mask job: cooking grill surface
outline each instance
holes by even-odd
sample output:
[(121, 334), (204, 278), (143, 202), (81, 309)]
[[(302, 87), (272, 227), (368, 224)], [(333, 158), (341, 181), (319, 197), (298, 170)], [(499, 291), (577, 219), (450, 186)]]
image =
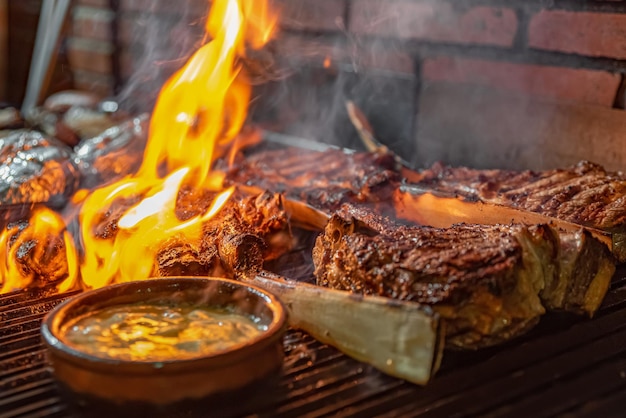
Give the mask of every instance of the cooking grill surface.
[[(255, 412), (261, 416), (364, 416), (418, 416), (422, 417), (475, 416), (560, 416), (591, 417), (621, 415), (626, 404), (626, 267), (618, 270), (602, 307), (593, 320), (576, 319), (569, 316), (547, 315), (529, 335), (500, 347), (474, 352), (447, 352), (441, 370), (428, 387), (421, 388), (381, 374), (298, 331), (288, 331), (285, 343), (286, 356), (284, 376), (277, 392), (269, 395)], [(11, 293), (0, 297), (0, 418), (17, 417), (70, 417), (69, 410), (57, 393), (53, 380), (44, 363), (45, 351), (40, 339), (39, 326), (44, 314), (73, 294), (57, 295), (42, 290)]]

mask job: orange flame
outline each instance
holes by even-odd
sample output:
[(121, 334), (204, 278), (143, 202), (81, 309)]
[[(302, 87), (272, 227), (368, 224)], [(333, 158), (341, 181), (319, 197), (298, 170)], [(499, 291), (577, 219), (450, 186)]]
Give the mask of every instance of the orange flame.
[(218, 196), (206, 213), (184, 221), (178, 219), (175, 211), (178, 192), (183, 185), (219, 191), (223, 189), (223, 174), (212, 172), (211, 167), (241, 130), (245, 121), (251, 89), (239, 62), (247, 47), (258, 48), (270, 40), (277, 18), (270, 13), (266, 0), (214, 0), (206, 26), (206, 32), (211, 41), (198, 49), (182, 69), (172, 76), (163, 87), (154, 109), (150, 127), (150, 137), (145, 150), (143, 163), (137, 174), (95, 191), (84, 200), (80, 216), (82, 242), (85, 250), (80, 270), (84, 285), (93, 288), (115, 282), (144, 279), (151, 276), (158, 251), (165, 241), (179, 237), (188, 242), (200, 242), (203, 224), (218, 213), (234, 191), (229, 189)]
[(77, 279), (78, 269), (77, 253), (72, 239), (66, 228), (64, 220), (58, 214), (47, 208), (42, 208), (34, 211), (29, 222), (20, 224), (16, 223), (8, 226), (0, 235), (0, 294), (28, 287), (37, 279), (44, 283), (56, 283), (58, 292), (64, 292), (73, 287)]

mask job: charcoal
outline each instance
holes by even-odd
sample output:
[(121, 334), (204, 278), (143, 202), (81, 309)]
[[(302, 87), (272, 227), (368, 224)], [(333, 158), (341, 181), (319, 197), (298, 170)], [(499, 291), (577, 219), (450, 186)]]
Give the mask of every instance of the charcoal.
[(107, 129), (119, 123), (120, 116), (107, 111), (101, 108), (99, 99), (91, 93), (71, 91), (65, 91), (53, 95), (48, 98), (42, 107), (32, 108), (26, 116), (27, 126), (45, 133), (58, 139), (69, 146), (75, 146), (83, 139), (87, 139), (99, 135)]
[(55, 93), (47, 97), (43, 105), (43, 109), (60, 114), (67, 112), (71, 107), (79, 107), (95, 109), (98, 105), (100, 101), (100, 97), (90, 92), (82, 91), (68, 90)]
[(104, 210), (98, 213), (95, 224), (92, 230), (93, 235), (100, 239), (113, 239), (119, 230), (118, 225), (119, 220), (125, 215), (128, 210), (140, 202), (143, 196), (133, 196), (135, 197), (123, 198), (117, 198)]
[(99, 135), (108, 129), (114, 127), (118, 122), (109, 114), (102, 111), (80, 106), (74, 106), (64, 113), (61, 122), (69, 129), (82, 139), (92, 138)]
[[(203, 222), (200, 242), (190, 242), (183, 236), (172, 238), (159, 248), (152, 270), (152, 275), (160, 276), (191, 275), (211, 276), (216, 275), (236, 278), (253, 276), (261, 270), (264, 261), (276, 258), (290, 250), (293, 244), (293, 239), (287, 215), (282, 206), (282, 197), (268, 192), (255, 196), (246, 196), (236, 192), (213, 218)], [(101, 240), (114, 240), (119, 231), (118, 222), (127, 211), (141, 200), (141, 195), (123, 199), (119, 198), (107, 207), (102, 208), (91, 228), (91, 233)], [(216, 192), (182, 186), (177, 198), (176, 215), (182, 223), (205, 212), (214, 200)]]
[(266, 245), (262, 238), (256, 235), (248, 233), (236, 233), (222, 236), (219, 241), (219, 256), (228, 273), (237, 278), (244, 276), (253, 277), (261, 271), (264, 261), (263, 256)]
[(195, 248), (192, 244), (178, 240), (175, 240), (164, 245), (159, 252), (155, 261), (153, 276), (159, 277), (182, 276), (222, 276), (222, 270), (216, 246), (209, 244), (203, 245), (202, 250)]
[(19, 130), (0, 138), (0, 201), (5, 204), (46, 203), (52, 206), (59, 207), (63, 206), (76, 189), (79, 181), (79, 172), (71, 160), (71, 150), (66, 146), (54, 138), (50, 138), (36, 131), (24, 130)]

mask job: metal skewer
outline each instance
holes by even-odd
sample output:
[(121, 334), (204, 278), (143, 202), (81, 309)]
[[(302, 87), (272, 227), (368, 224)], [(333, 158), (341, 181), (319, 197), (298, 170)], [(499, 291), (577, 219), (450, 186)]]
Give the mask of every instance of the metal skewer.
[(49, 70), (53, 52), (56, 48), (59, 36), (70, 4), (70, 0), (43, 0), (37, 32), (35, 46), (33, 52), (25, 97), (22, 106), (22, 113), (26, 115), (32, 108), (36, 106), (41, 96), (45, 80)]

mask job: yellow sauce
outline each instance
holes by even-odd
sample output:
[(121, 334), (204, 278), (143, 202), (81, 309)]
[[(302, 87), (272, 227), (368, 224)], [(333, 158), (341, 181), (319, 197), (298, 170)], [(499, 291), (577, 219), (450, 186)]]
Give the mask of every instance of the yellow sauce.
[(220, 310), (201, 307), (148, 305), (144, 304), (119, 306), (101, 310), (73, 320), (63, 328), (66, 343), (79, 351), (92, 355), (111, 359), (141, 361), (163, 361), (193, 358), (224, 351), (234, 346), (250, 340), (263, 332), (267, 327), (255, 322), (253, 318)]

